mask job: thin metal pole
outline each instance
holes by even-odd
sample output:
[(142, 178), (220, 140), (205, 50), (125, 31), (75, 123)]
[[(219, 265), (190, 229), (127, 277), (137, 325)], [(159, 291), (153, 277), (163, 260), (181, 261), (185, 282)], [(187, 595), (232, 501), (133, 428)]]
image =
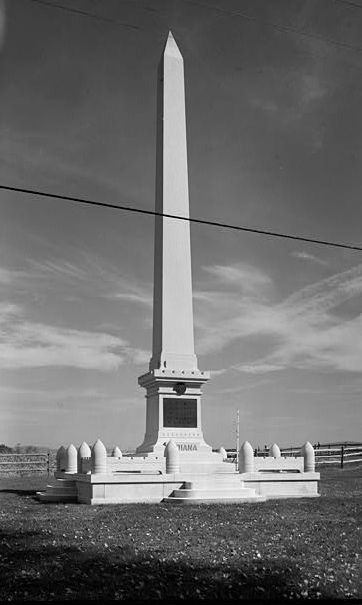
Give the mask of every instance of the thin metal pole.
[(239, 453), (240, 445), (239, 440), (240, 442), (239, 431), (239, 409), (237, 410), (236, 427), (236, 469), (238, 472), (239, 468)]

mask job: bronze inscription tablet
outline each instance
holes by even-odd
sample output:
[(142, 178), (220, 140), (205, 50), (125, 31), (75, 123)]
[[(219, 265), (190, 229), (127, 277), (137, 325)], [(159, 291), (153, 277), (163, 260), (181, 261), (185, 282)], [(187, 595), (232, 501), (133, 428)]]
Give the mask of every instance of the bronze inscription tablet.
[(189, 428), (197, 428), (197, 399), (175, 398), (163, 398), (163, 426), (166, 427)]

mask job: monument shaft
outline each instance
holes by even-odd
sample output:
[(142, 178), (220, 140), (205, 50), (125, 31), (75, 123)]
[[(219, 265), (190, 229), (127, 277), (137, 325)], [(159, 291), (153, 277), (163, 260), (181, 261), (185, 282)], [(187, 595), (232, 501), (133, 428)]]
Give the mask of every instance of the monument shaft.
[[(153, 314), (153, 349), (149, 370), (162, 367), (176, 369), (197, 369), (197, 362), (194, 350), (191, 263), (190, 234), (190, 226), (188, 222), (159, 216), (155, 218), (154, 304)], [(187, 156), (185, 102), (183, 59), (171, 33), (169, 35), (158, 70), (157, 115), (156, 206), (156, 212), (189, 217), (189, 202)]]

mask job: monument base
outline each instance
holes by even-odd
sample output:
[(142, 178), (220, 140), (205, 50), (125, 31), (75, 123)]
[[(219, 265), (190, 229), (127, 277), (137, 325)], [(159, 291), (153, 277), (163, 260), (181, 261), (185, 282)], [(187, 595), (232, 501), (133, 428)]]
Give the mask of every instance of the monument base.
[(84, 504), (111, 504), (152, 502), (157, 503), (163, 502), (187, 504), (206, 503), (233, 503), (262, 502), (269, 499), (319, 497), (318, 490), (319, 473), (300, 473), (298, 477), (295, 473), (276, 474), (272, 476), (266, 473), (236, 473), (234, 464), (223, 462), (224, 472), (193, 472), (164, 473), (154, 470), (136, 470), (137, 464), (132, 472), (130, 465), (128, 471), (120, 471), (97, 474), (91, 473), (87, 474), (59, 472), (55, 473), (55, 483), (47, 486), (45, 491), (36, 493), (40, 502), (76, 502)]
[[(216, 462), (216, 457), (212, 452), (212, 448), (204, 440), (201, 425), (201, 386), (209, 380), (210, 373), (197, 370), (163, 368), (165, 369), (153, 369), (138, 378), (139, 385), (146, 389), (147, 406), (146, 411), (146, 430), (143, 443), (136, 449), (136, 456), (144, 456), (158, 458), (163, 456), (165, 447), (169, 440), (175, 441), (181, 456), (192, 454), (192, 460), (203, 462)], [(223, 460), (219, 455), (218, 460)]]
[(104, 472), (94, 472), (88, 463), (91, 459), (86, 459), (86, 464), (80, 464), (81, 472), (56, 471), (55, 482), (47, 486), (45, 491), (36, 493), (41, 502), (76, 502), (86, 504), (104, 504), (150, 502), (167, 502), (187, 504), (198, 503), (230, 503), (261, 502), (269, 499), (319, 497), (318, 486), (320, 475), (313, 470), (304, 469), (303, 457), (288, 459), (267, 458), (254, 465), (264, 467), (248, 472), (238, 472), (234, 463), (226, 461), (218, 462), (218, 455), (214, 453), (215, 459), (212, 463), (192, 460), (193, 454), (185, 454), (179, 453), (179, 470), (172, 473), (165, 463), (165, 457), (159, 458), (148, 456), (121, 457), (107, 456)]

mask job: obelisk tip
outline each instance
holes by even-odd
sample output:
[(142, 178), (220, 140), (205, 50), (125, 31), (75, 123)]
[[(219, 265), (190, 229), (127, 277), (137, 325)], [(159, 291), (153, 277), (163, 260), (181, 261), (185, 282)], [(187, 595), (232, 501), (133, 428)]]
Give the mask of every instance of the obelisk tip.
[(165, 45), (164, 54), (170, 56), (180, 58), (182, 59), (182, 56), (176, 42), (171, 30), (169, 30), (168, 35), (168, 37)]

